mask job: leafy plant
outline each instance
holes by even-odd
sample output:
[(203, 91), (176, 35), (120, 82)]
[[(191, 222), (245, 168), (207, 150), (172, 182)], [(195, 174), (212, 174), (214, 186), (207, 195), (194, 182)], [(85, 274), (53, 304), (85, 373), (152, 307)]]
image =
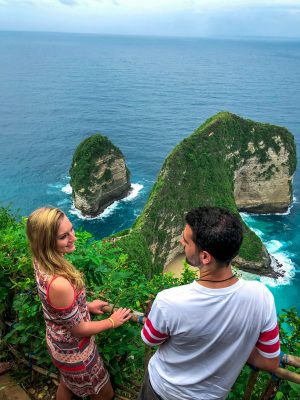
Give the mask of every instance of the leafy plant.
[[(10, 326), (6, 325), (5, 334), (0, 344), (1, 358), (5, 358), (9, 344), (18, 350), (28, 361), (29, 365), (34, 362), (51, 371), (55, 371), (46, 349), (45, 336), (45, 327), (41, 305), (37, 292), (25, 235), (25, 220), (19, 220), (7, 210), (0, 209), (0, 302), (1, 320), (10, 322)], [(151, 279), (142, 272), (139, 262), (132, 261), (121, 245), (125, 243), (116, 239), (103, 241), (94, 241), (88, 232), (78, 231), (77, 235), (77, 251), (67, 257), (84, 275), (89, 301), (100, 297), (117, 306), (121, 306), (144, 312), (147, 300), (153, 300), (158, 292), (173, 286), (189, 283), (195, 278), (195, 273), (185, 264), (183, 272), (179, 279), (168, 273), (154, 275)], [(132, 380), (141, 381), (143, 376), (145, 347), (140, 338), (141, 325), (130, 322), (114, 330), (108, 330), (96, 336), (99, 351), (116, 383)], [(282, 349), (299, 355), (300, 321), (295, 309), (285, 311), (279, 318)], [(283, 380), (274, 399), (294, 400), (299, 399), (299, 386)], [(245, 366), (227, 399), (242, 399), (251, 369)], [(251, 399), (258, 399), (261, 392), (270, 378), (269, 374), (261, 373)], [(105, 318), (105, 315), (95, 318)]]

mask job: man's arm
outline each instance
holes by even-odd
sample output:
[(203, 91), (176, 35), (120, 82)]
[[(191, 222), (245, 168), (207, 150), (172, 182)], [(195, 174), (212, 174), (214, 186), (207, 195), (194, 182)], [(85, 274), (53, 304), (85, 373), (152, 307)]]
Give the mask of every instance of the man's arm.
[(275, 372), (275, 371), (279, 366), (280, 357), (278, 356), (277, 356), (273, 358), (267, 358), (261, 355), (257, 349), (256, 346), (251, 353), (249, 357), (247, 362), (253, 366), (260, 369), (265, 370), (269, 372)]
[(159, 305), (159, 301), (157, 297), (153, 304), (150, 312), (141, 332), (141, 336), (143, 341), (149, 346), (155, 346), (163, 344), (169, 337), (167, 325), (167, 319), (162, 309)]
[(277, 323), (275, 319), (275, 326), (271, 329), (261, 332), (255, 347), (252, 351), (248, 359), (248, 363), (260, 369), (265, 370), (269, 372), (274, 372), (279, 366), (280, 352), (279, 329)]
[(141, 332), (141, 336), (143, 340), (147, 345), (152, 347), (153, 346), (161, 345), (163, 343), (167, 340), (169, 336), (166, 334), (161, 332), (154, 328), (154, 327), (150, 319), (148, 318), (145, 323), (143, 328)]

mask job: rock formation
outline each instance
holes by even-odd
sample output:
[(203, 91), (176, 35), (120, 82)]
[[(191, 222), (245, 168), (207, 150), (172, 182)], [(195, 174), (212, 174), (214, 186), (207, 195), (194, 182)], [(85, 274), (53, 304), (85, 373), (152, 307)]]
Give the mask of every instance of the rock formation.
[[(230, 113), (222, 112), (209, 119), (190, 136), (179, 144), (166, 159), (142, 213), (135, 223), (127, 238), (122, 239), (126, 244), (127, 252), (132, 246), (130, 240), (138, 237), (143, 239), (148, 251), (148, 257), (144, 248), (140, 251), (144, 254), (140, 263), (145, 264), (147, 259), (147, 267), (151, 274), (161, 272), (165, 266), (183, 251), (179, 241), (184, 225), (184, 214), (192, 208), (200, 206), (218, 206), (225, 207), (238, 214), (239, 210), (258, 212), (281, 212), (287, 210), (292, 198), (292, 179), (296, 166), (296, 152), (293, 136), (284, 128), (247, 120)], [(242, 269), (264, 275), (275, 276), (271, 266), (271, 259), (260, 239), (245, 225), (245, 237), (235, 264)]]
[(72, 192), (75, 207), (81, 211), (84, 215), (91, 216), (95, 216), (99, 214), (107, 207), (115, 201), (126, 196), (130, 188), (130, 183), (129, 179), (130, 175), (125, 163), (124, 157), (120, 150), (110, 142), (108, 138), (99, 134), (95, 134), (81, 142), (74, 153), (72, 164), (70, 171)]
[[(292, 197), (291, 182), (292, 178), (289, 159), (290, 155), (290, 150), (285, 144), (283, 138), (279, 135), (275, 135), (271, 138), (280, 147), (276, 153), (276, 148), (267, 147), (263, 139), (259, 142), (256, 148), (251, 141), (248, 146), (251, 156), (248, 158), (241, 157), (238, 167), (234, 170), (234, 195), (237, 207), (240, 211), (244, 211), (258, 213), (281, 213), (286, 211), (291, 202)], [(266, 150), (265, 151), (266, 158), (262, 163), (256, 153), (262, 149)], [(230, 152), (227, 157), (230, 158), (232, 154)]]

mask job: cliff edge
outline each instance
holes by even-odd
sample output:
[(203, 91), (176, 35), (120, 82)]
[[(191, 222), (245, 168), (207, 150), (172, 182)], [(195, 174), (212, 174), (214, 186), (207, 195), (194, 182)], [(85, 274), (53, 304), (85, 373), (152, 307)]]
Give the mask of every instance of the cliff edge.
[(74, 154), (70, 170), (72, 193), (75, 207), (81, 211), (85, 215), (93, 217), (101, 213), (107, 207), (115, 201), (126, 196), (130, 188), (130, 173), (126, 166), (124, 157), (120, 150), (106, 137), (99, 134), (96, 134), (82, 141), (77, 148)]

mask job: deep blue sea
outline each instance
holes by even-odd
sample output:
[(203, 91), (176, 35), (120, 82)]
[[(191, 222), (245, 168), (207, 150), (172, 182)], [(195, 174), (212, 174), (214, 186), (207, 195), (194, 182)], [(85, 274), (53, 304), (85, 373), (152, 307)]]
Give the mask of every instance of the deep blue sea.
[[(0, 32), (0, 199), (4, 205), (11, 203), (13, 209), (19, 209), (20, 214), (26, 216), (35, 208), (47, 204), (61, 207), (71, 218), (76, 228), (81, 227), (91, 232), (97, 239), (130, 226), (142, 210), (164, 159), (177, 143), (189, 135), (209, 117), (223, 109), (254, 120), (285, 126), (294, 134), (299, 156), (300, 152), (300, 40), (229, 40), (109, 36), (76, 34)], [(82, 219), (73, 207), (69, 189), (69, 170), (74, 150), (81, 141), (95, 132), (103, 133), (122, 150), (132, 175), (133, 191), (131, 197), (114, 205), (101, 216), (92, 220)], [(282, 262), (286, 270), (286, 276), (278, 281), (263, 279), (274, 293), (278, 309), (294, 306), (299, 307), (300, 271), (300, 204), (299, 165), (294, 178), (294, 203), (286, 215), (243, 216), (249, 225), (259, 234), (271, 253)]]

